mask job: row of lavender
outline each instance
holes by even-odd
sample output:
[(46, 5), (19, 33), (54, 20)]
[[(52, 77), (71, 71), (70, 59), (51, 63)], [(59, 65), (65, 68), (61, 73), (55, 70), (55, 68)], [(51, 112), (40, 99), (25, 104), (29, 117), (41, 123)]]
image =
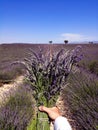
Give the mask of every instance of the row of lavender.
[[(32, 98), (32, 94), (29, 86), (25, 83), (24, 83), (22, 87), (22, 85), (18, 87), (19, 88), (15, 90), (11, 89), (9, 93), (10, 95), (8, 101), (4, 100), (3, 101), (1, 105), (0, 103), (0, 130), (26, 130), (32, 118), (32, 116), (33, 118), (35, 113), (34, 106), (34, 99)], [(8, 96), (7, 94), (6, 96)], [(13, 92), (13, 95), (12, 93)]]
[[(70, 111), (68, 115), (70, 116), (71, 120), (71, 124), (72, 124), (74, 129), (79, 130), (98, 130), (98, 79), (95, 75), (85, 74), (82, 69), (82, 71), (74, 73), (74, 74), (71, 73), (67, 81), (68, 81), (68, 83), (66, 87), (63, 91), (62, 93), (64, 101), (65, 107), (66, 105), (68, 106), (68, 110)], [(75, 126), (74, 124), (75, 122)]]

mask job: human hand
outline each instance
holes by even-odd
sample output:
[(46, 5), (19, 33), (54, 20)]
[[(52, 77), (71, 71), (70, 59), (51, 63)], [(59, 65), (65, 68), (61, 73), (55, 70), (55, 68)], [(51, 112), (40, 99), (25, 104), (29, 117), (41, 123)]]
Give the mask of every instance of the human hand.
[(41, 112), (46, 112), (48, 115), (50, 119), (54, 121), (57, 117), (61, 116), (61, 115), (58, 108), (56, 107), (48, 108), (44, 106), (40, 106), (39, 109)]

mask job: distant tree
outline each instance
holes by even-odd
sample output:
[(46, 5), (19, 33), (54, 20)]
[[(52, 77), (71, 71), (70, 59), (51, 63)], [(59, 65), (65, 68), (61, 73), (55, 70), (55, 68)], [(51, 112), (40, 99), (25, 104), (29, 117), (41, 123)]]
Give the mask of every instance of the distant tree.
[(93, 44), (93, 41), (90, 41), (89, 44)]
[(64, 40), (64, 43), (67, 44), (68, 44), (68, 40)]
[(53, 41), (49, 41), (49, 43), (53, 43)]

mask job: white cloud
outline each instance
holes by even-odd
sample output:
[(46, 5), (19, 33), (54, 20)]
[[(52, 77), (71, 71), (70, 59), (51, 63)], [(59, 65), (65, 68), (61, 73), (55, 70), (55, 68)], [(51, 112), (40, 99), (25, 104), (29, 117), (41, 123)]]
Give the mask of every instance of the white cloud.
[(95, 40), (95, 38), (94, 37), (86, 36), (80, 34), (68, 33), (65, 33), (61, 34), (61, 39), (64, 40), (68, 40), (70, 42), (77, 42), (88, 41)]

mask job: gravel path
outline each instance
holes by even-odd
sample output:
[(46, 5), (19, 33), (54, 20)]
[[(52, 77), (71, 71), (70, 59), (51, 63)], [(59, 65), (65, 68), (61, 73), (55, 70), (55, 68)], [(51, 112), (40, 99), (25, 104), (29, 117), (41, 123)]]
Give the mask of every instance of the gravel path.
[(10, 96), (11, 95), (12, 95), (23, 82), (24, 76), (20, 76), (16, 78), (13, 82), (9, 84), (5, 84), (1, 87), (0, 88), (0, 104), (5, 103)]

